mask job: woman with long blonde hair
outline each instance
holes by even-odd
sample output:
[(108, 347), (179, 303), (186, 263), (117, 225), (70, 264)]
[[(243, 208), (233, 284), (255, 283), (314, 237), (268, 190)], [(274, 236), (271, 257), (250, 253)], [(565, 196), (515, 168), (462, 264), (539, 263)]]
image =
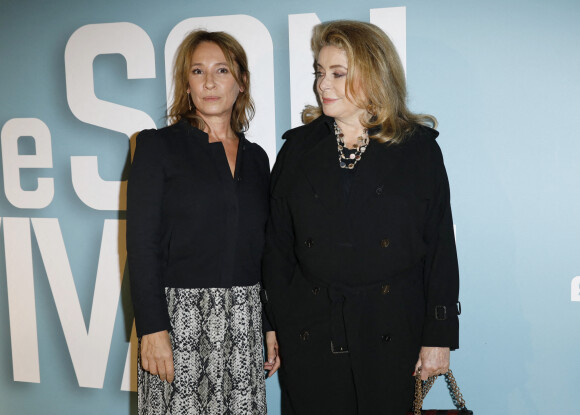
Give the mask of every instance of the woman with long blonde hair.
[(458, 270), (447, 178), (440, 149), (435, 140), (438, 135), (435, 118), (429, 115), (414, 114), (407, 108), (405, 78), (400, 60), (389, 37), (375, 25), (353, 21), (332, 21), (315, 26), (312, 38), (318, 106), (306, 108), (303, 114), (305, 125), (288, 131), (272, 173), (271, 210), (264, 261), (264, 283), (268, 298), (267, 309), (278, 338), (283, 365), (280, 370), (284, 414), (317, 414), (348, 415), (403, 414), (410, 409), (413, 400), (414, 372), (420, 368), (422, 378), (446, 372), (449, 365), (449, 351), (458, 348)]

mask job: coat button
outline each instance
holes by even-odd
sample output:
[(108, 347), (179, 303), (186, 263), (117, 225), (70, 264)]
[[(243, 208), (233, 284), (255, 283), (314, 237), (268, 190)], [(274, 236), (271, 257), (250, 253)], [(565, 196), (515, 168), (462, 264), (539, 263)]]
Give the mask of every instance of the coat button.
[(314, 199), (315, 197), (316, 199), (320, 197), (319, 196), (316, 192), (314, 195)]
[(387, 238), (380, 240), (380, 245), (382, 248), (386, 248), (388, 247), (390, 243), (389, 239), (385, 239)]
[(389, 284), (386, 284), (381, 286), (381, 293), (382, 295), (386, 295), (386, 294), (390, 293), (391, 289), (391, 288)]
[(380, 186), (376, 188), (376, 193), (377, 195), (381, 195), (383, 191), (383, 186)]
[(390, 335), (389, 334), (385, 334), (381, 336), (381, 340), (386, 343), (391, 341), (392, 339)]
[(318, 295), (320, 291), (320, 288), (319, 287), (315, 287), (312, 289), (312, 293), (315, 295)]
[(237, 180), (239, 182), (243, 179), (240, 177), (238, 177)]
[(313, 246), (313, 242), (312, 238), (309, 238), (304, 242), (306, 247), (311, 248)]
[(310, 333), (306, 330), (302, 330), (300, 333), (300, 339), (303, 341), (307, 341), (309, 339)]

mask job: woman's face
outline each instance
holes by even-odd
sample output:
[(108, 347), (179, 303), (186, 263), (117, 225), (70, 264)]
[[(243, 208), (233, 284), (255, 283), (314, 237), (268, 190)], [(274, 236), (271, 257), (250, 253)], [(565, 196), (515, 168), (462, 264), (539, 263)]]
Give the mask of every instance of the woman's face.
[(230, 119), (233, 106), (242, 89), (236, 81), (228, 66), (225, 56), (219, 46), (212, 42), (201, 42), (192, 54), (188, 80), (189, 86), (188, 90), (195, 106), (197, 114), (206, 120), (213, 118), (223, 118)]
[(316, 66), (317, 90), (322, 104), (322, 108), (325, 115), (333, 117), (338, 121), (346, 123), (360, 122), (360, 116), (365, 113), (364, 109), (358, 107), (356, 104), (346, 97), (346, 76), (348, 72), (348, 61), (345, 52), (341, 49), (334, 46), (324, 46), (319, 53)]

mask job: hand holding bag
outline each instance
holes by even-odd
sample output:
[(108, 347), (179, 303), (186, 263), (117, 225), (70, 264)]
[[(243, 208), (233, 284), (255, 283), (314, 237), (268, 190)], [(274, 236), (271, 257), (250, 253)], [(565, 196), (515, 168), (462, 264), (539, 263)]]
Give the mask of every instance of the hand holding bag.
[(412, 412), (407, 412), (407, 415), (473, 415), (473, 411), (467, 409), (465, 402), (453, 375), (451, 370), (444, 374), (448, 389), (454, 405), (458, 409), (450, 410), (423, 410), (422, 407), (424, 399), (437, 378), (437, 376), (432, 376), (426, 381), (421, 381), (420, 370), (416, 373), (415, 395)]

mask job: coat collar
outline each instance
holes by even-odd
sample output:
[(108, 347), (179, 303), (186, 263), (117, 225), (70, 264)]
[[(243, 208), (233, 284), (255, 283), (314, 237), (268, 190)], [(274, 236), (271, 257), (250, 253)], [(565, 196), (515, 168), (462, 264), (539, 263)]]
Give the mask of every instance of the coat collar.
[[(185, 118), (181, 118), (174, 126), (186, 132), (187, 136), (193, 138), (200, 143), (211, 144), (207, 133), (191, 125), (189, 121)], [(250, 143), (245, 137), (244, 133), (240, 132), (236, 133), (240, 141), (240, 145), (246, 145)]]

